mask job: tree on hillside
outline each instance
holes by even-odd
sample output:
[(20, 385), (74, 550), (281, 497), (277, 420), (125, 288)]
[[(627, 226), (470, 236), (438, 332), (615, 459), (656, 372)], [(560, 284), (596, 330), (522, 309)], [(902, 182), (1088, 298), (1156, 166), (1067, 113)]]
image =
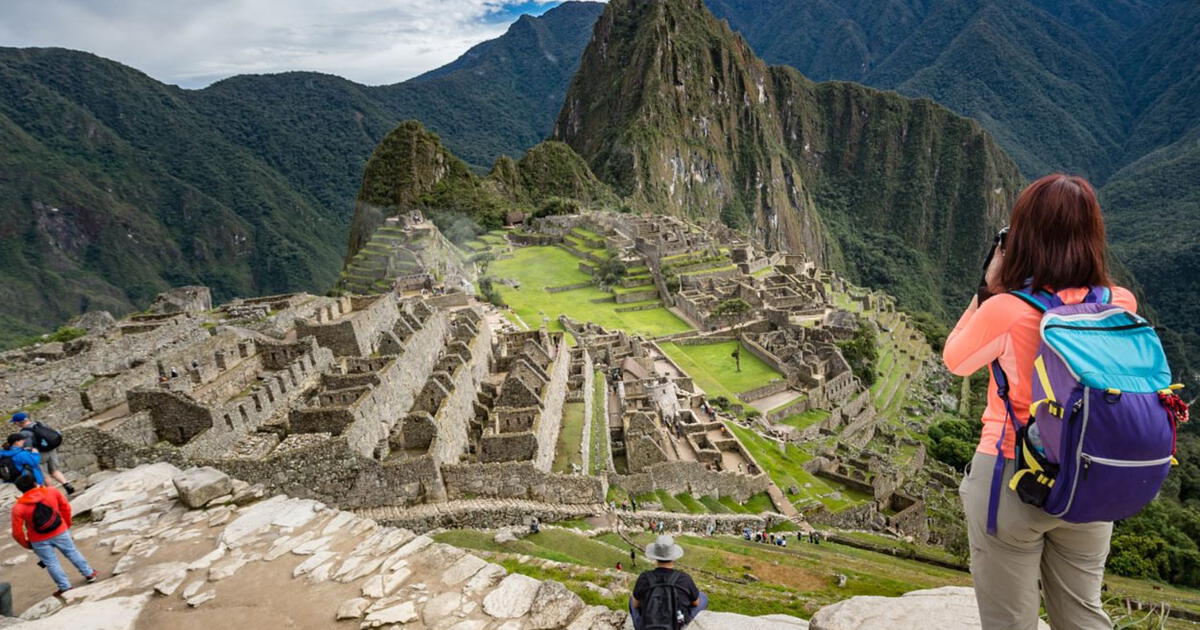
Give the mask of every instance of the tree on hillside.
[(854, 374), (860, 381), (863, 387), (869, 387), (874, 384), (877, 377), (875, 366), (878, 357), (876, 332), (874, 326), (865, 320), (860, 321), (853, 337), (837, 344)]

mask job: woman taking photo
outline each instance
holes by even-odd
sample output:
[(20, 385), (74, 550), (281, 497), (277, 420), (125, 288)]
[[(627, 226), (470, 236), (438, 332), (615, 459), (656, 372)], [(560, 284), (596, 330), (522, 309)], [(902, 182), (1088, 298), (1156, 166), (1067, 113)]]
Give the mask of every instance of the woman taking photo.
[[(1039, 615), (1039, 578), (1046, 609), (1055, 630), (1113, 628), (1101, 606), (1100, 592), (1112, 528), (1112, 522), (1073, 523), (1051, 516), (1037, 507), (1023, 503), (1007, 486), (1017, 467), (1014, 459), (1016, 432), (1004, 426), (1009, 422), (994, 373), (990, 379), (981, 439), (960, 488), (966, 517), (971, 556), (971, 569), (984, 630), (1036, 629)], [(1039, 179), (1023, 191), (1013, 207), (1008, 234), (998, 237), (982, 285), (944, 344), (944, 361), (949, 371), (961, 376), (971, 375), (997, 360), (1008, 380), (1008, 394), (1018, 423), (1027, 424), (1032, 394), (1033, 363), (1039, 348), (1041, 313), (1024, 300), (1007, 292), (1028, 287), (1053, 292), (1067, 305), (1082, 302), (1092, 287), (1111, 287), (1111, 303), (1134, 312), (1137, 302), (1129, 290), (1113, 286), (1107, 273), (1104, 223), (1095, 193), (1086, 179), (1055, 173)], [(998, 501), (991, 509), (994, 528), (989, 528), (989, 503), (993, 493), (993, 477), (996, 471), (1003, 471)], [(996, 458), (1006, 459), (1000, 468)]]

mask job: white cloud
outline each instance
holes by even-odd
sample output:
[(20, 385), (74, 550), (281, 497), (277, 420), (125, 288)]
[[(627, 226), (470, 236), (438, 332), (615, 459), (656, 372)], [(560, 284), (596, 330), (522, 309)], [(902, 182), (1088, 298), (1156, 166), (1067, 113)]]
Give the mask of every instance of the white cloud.
[(452, 61), (476, 43), (501, 35), (519, 12), (538, 12), (559, 2), (551, 0), (0, 0), (0, 44), (8, 46), (56, 46), (88, 51), (137, 68), (162, 81), (196, 88), (233, 74), (307, 70), (326, 72), (369, 84), (387, 84), (403, 80)]

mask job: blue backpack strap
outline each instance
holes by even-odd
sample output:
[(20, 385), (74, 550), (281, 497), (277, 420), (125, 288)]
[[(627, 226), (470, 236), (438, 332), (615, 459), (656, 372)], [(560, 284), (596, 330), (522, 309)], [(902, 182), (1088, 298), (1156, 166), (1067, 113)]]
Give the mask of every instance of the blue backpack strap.
[(988, 504), (987, 531), (988, 535), (995, 535), (997, 531), (998, 511), (1002, 490), (1003, 477), (1006, 461), (1003, 451), (1003, 447), (1009, 424), (1013, 426), (1014, 432), (1018, 432), (1020, 428), (1009, 396), (1007, 377), (998, 360), (991, 362), (991, 369), (997, 388), (997, 394), (1005, 404), (1007, 422), (1004, 423), (1000, 437), (996, 443), (997, 456), (993, 472)]
[(1010, 294), (1015, 296), (1021, 299), (1037, 310), (1043, 313), (1050, 309), (1062, 306), (1064, 304), (1057, 294), (1043, 289), (1034, 290), (1028, 287), (1020, 290), (1011, 291)]
[(1112, 292), (1110, 288), (1105, 286), (1092, 286), (1082, 302), (1087, 303), (1111, 304)]

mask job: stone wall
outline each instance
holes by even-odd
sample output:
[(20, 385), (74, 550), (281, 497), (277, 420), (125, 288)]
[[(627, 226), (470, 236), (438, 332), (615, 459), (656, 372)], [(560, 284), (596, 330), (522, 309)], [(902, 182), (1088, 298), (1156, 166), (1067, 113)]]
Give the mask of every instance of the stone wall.
[(345, 365), (350, 369), (373, 370), (375, 384), (349, 404), (326, 407), (319, 406), (291, 410), (289, 425), (293, 432), (331, 432), (345, 435), (350, 448), (359, 455), (368, 458), (382, 455), (381, 447), (386, 444), (392, 428), (411, 408), (417, 395), (434, 369), (449, 333), (449, 315), (439, 310), (430, 315), (419, 328), (411, 333), (400, 345), (401, 352), (397, 356), (348, 360)]
[[(481, 323), (476, 334), (468, 340), (469, 358), (451, 376), (452, 390), (433, 417), (438, 432), (431, 444), (428, 452), (438, 464), (457, 462), (468, 450), (468, 426), (474, 415), (474, 403), (482, 383), (489, 375), (491, 347), (491, 332), (488, 326)], [(465, 341), (459, 337), (456, 332), (456, 341)]]
[(641, 473), (626, 475), (608, 474), (610, 485), (623, 489), (632, 494), (641, 494), (662, 490), (672, 494), (687, 493), (697, 496), (729, 497), (739, 502), (743, 502), (753, 495), (766, 491), (771, 481), (765, 473), (751, 476), (731, 471), (710, 471), (701, 462), (681, 461), (668, 461), (647, 466)]
[(534, 464), (539, 470), (548, 472), (552, 466), (562, 421), (562, 409), (566, 397), (571, 359), (565, 335), (559, 335), (559, 342), (553, 362), (546, 371), (550, 377), (542, 393), (543, 410), (533, 429), (537, 442), (537, 452)]
[(531, 462), (512, 462), (449, 464), (442, 466), (442, 475), (448, 499), (452, 500), (484, 497), (514, 499), (525, 499), (543, 502), (570, 504), (599, 504), (605, 501), (607, 485), (601, 478), (582, 475), (568, 475), (552, 474), (540, 469)]
[(780, 379), (769, 383), (760, 387), (738, 393), (738, 397), (745, 401), (756, 400), (780, 393), (788, 389), (789, 385), (787, 381)]
[(368, 356), (375, 351), (378, 340), (383, 332), (391, 331), (399, 315), (397, 303), (394, 297), (390, 294), (381, 296), (355, 297), (350, 299), (351, 310), (347, 311), (345, 305), (339, 301), (341, 316), (330, 317), (337, 314), (336, 309), (320, 315), (315, 319), (298, 320), (296, 326), (297, 337), (314, 336), (320, 345), (333, 351), (335, 356)]
[(594, 410), (594, 401), (595, 373), (590, 354), (586, 348), (580, 350), (582, 357), (582, 364), (583, 380), (581, 389), (584, 407), (584, 422), (582, 436), (581, 453), (582, 457), (580, 469), (586, 472), (590, 470), (590, 464), (592, 429)]
[(767, 513), (762, 515), (728, 514), (695, 515), (656, 511), (646, 512), (619, 512), (615, 513), (622, 527), (626, 529), (649, 531), (660, 521), (664, 523), (664, 531), (668, 533), (691, 532), (707, 532), (708, 527), (713, 526), (715, 533), (737, 535), (741, 535), (745, 527), (757, 531), (763, 531), (787, 520), (783, 515)]

